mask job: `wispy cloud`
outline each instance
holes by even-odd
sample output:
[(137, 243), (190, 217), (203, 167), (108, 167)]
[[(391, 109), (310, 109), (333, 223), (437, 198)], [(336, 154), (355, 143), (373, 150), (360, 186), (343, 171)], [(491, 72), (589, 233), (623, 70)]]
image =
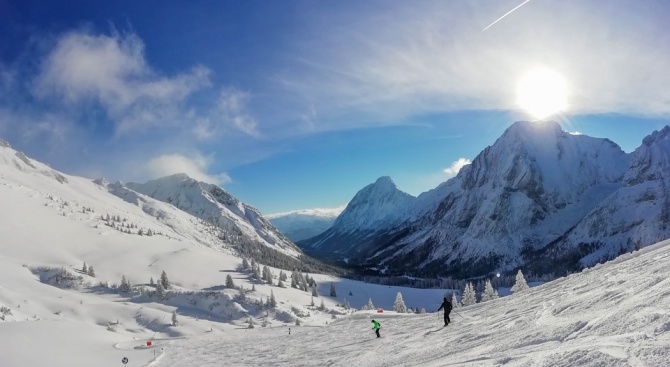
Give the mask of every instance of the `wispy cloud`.
[(447, 168), (442, 171), (450, 176), (456, 176), (461, 169), (463, 167), (472, 163), (470, 159), (464, 158), (459, 158), (459, 159), (453, 162), (450, 167)]
[(222, 173), (215, 175), (211, 175), (207, 173), (209, 166), (213, 163), (213, 159), (199, 154), (195, 154), (190, 157), (178, 154), (169, 154), (156, 157), (148, 161), (146, 165), (147, 172), (150, 178), (158, 178), (178, 173), (185, 173), (190, 177), (200, 181), (220, 185), (226, 184), (232, 182), (227, 173)]
[(305, 108), (314, 108), (321, 118), (316, 129), (350, 128), (366, 124), (396, 123), (424, 113), (480, 109), (517, 109), (514, 93), (517, 82), (528, 70), (538, 67), (551, 68), (564, 76), (569, 85), (568, 114), (611, 112), (647, 115), (670, 115), (670, 74), (665, 70), (670, 61), (670, 34), (664, 31), (666, 22), (658, 16), (669, 5), (659, 1), (646, 2), (642, 8), (636, 2), (614, 1), (605, 6), (599, 2), (530, 2), (515, 11), (514, 16), (481, 33), (482, 28), (518, 3), (485, 1), (394, 3), (372, 16), (344, 22), (346, 28), (323, 28), (317, 17), (314, 24), (329, 34), (318, 40), (311, 39), (301, 51), (301, 66), (282, 74), (275, 80), (296, 98), (301, 99)]
[(145, 129), (149, 127), (174, 123), (175, 117), (170, 115), (178, 113), (180, 103), (193, 92), (209, 85), (209, 69), (202, 66), (195, 66), (188, 72), (169, 77), (162, 76), (151, 68), (145, 60), (144, 45), (141, 39), (133, 33), (105, 35), (96, 35), (83, 31), (76, 31), (61, 36), (43, 61), (39, 73), (35, 79), (33, 93), (43, 100), (50, 99), (79, 110), (82, 104), (95, 103), (101, 106), (116, 126), (118, 132), (122, 134)]

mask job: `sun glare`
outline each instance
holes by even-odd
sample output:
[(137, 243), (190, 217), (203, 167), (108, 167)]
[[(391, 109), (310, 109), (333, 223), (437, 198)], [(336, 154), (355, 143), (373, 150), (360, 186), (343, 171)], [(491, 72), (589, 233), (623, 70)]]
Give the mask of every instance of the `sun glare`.
[(565, 79), (557, 72), (547, 69), (539, 69), (530, 72), (525, 75), (519, 83), (517, 89), (517, 104), (536, 119), (543, 119), (557, 113), (565, 110), (567, 106), (567, 88)]

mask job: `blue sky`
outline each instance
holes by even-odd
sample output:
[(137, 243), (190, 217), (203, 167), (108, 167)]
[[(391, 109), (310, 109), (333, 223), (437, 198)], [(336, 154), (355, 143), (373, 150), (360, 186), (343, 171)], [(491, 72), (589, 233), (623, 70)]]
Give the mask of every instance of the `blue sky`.
[(639, 145), (645, 136), (667, 124), (670, 113), (670, 37), (666, 25), (670, 4), (665, 1), (529, 1), (485, 31), (481, 30), (523, 1), (514, 1), (224, 1), (115, 1), (111, 2), (0, 0), (0, 136), (28, 155), (69, 174), (138, 182), (179, 172), (219, 185), (266, 214), (301, 209), (336, 207), (347, 203), (358, 190), (382, 176), (391, 176), (400, 188), (416, 196), (455, 175), (456, 162), (466, 162), (493, 143), (513, 121), (532, 119), (516, 104), (516, 86), (529, 70), (546, 67), (562, 75), (567, 85), (567, 110), (550, 118), (560, 122), (565, 130), (613, 140), (629, 153)]

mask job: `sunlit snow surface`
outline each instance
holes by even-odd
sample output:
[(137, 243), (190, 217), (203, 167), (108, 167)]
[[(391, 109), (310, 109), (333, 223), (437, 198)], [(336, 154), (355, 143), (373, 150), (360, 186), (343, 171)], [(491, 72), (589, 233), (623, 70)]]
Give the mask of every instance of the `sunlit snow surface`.
[[(453, 324), (440, 330), (441, 315), (434, 313), (422, 315), (359, 311), (349, 315), (335, 304), (346, 300), (359, 309), (371, 297), (376, 305), (388, 310), (400, 290), (407, 306), (436, 310), (444, 289), (421, 290), (366, 284), (314, 274), (320, 296), (313, 299), (318, 307), (322, 299), (329, 313), (309, 306), (311, 293), (256, 282), (247, 296), (252, 300), (266, 299), (272, 291), (279, 303), (276, 310), (259, 310), (253, 302), (240, 303), (231, 301), (238, 291), (222, 287), (229, 273), (239, 287), (252, 288), (248, 273), (237, 271), (241, 260), (224, 248), (217, 248), (217, 238), (191, 216), (167, 204), (144, 197), (139, 202), (132, 197), (121, 199), (87, 179), (61, 174), (0, 144), (0, 306), (12, 310), (0, 320), (0, 367), (46, 366), (51, 367), (123, 366), (121, 358), (128, 358), (128, 366), (488, 366), (668, 366), (670, 358), (670, 241), (658, 244), (597, 267), (499, 300), (462, 309), (452, 314)], [(101, 282), (118, 283), (123, 275), (135, 285), (145, 286), (152, 276), (155, 281), (165, 269), (174, 287), (170, 300), (140, 299), (96, 286)], [(84, 262), (95, 267), (96, 277), (83, 276), (83, 286), (77, 290), (59, 288), (43, 283), (33, 269), (43, 267), (61, 268), (75, 274)], [(163, 235), (143, 236), (125, 234), (106, 225), (101, 217), (107, 214), (119, 216), (140, 227), (157, 231)], [(382, 339), (375, 339), (370, 321), (373, 317), (382, 323)], [(247, 330), (243, 311), (255, 319), (256, 328)], [(179, 326), (169, 325), (173, 310), (179, 314)], [(337, 288), (337, 298), (328, 296), (331, 281)], [(299, 317), (303, 326), (293, 325), (298, 314), (310, 313)], [(268, 327), (261, 327), (266, 311)], [(191, 299), (191, 291), (201, 295)]]
[[(360, 312), (320, 328), (291, 328), (290, 336), (287, 328), (240, 330), (206, 335), (165, 343), (165, 353), (158, 362), (158, 366), (270, 366), (572, 366), (669, 366), (670, 361), (670, 248), (667, 241), (633, 254), (624, 255), (614, 261), (499, 300), (455, 310), (452, 314), (452, 324), (441, 329), (441, 316), (435, 313), (420, 315), (379, 314)], [(377, 339), (371, 328), (372, 317), (380, 321), (382, 338)]]

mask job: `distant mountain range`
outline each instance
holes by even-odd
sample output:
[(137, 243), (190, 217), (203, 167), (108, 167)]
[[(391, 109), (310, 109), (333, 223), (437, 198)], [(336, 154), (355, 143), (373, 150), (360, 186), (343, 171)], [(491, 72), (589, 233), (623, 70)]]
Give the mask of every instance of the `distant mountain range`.
[(271, 214), (265, 216), (279, 231), (292, 241), (296, 242), (316, 236), (324, 232), (330, 228), (344, 208), (344, 207), (329, 209), (310, 209), (294, 211), (285, 213)]
[(670, 238), (670, 127), (654, 132), (630, 155), (610, 140), (570, 134), (554, 122), (520, 122), (511, 125), (494, 144), (486, 148), (455, 177), (416, 198), (397, 189), (390, 178), (384, 177), (359, 191), (329, 230), (318, 236), (297, 242), (305, 251), (318, 257), (341, 261), (385, 274), (426, 276), (445, 275), (467, 277), (520, 268), (540, 273), (572, 271), (610, 259), (618, 254)]

